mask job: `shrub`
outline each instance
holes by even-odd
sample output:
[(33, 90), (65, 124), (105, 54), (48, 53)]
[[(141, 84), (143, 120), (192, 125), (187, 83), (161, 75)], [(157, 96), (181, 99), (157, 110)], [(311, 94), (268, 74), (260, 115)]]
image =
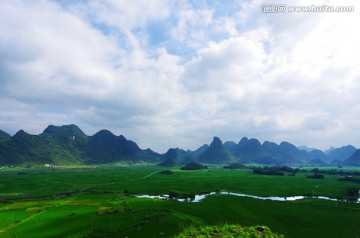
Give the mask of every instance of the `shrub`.
[(170, 175), (175, 173), (169, 170), (162, 170), (164, 171), (160, 171), (159, 174), (164, 175)]
[(354, 187), (350, 188), (347, 188), (347, 192), (348, 196), (356, 197), (359, 196), (359, 188), (355, 188)]
[(312, 175), (308, 175), (307, 178), (318, 179), (324, 179), (324, 175), (322, 174), (318, 174), (316, 173)]
[(181, 167), (181, 170), (198, 170), (207, 169), (207, 166), (204, 166), (198, 163), (194, 162), (191, 162), (185, 165), (186, 166)]
[(172, 190), (168, 193), (169, 197), (170, 198), (178, 198), (178, 192), (173, 190)]
[(268, 227), (264, 226), (260, 226), (244, 227), (237, 225), (232, 225), (227, 224), (220, 226), (208, 226), (196, 227), (192, 226), (186, 229), (180, 234), (175, 238), (196, 237), (241, 237), (264, 238), (283, 238), (284, 236), (279, 234), (273, 233)]
[(242, 169), (246, 167), (244, 164), (238, 163), (232, 163), (232, 164), (225, 166), (222, 167), (226, 169), (232, 169), (230, 170), (237, 169)]

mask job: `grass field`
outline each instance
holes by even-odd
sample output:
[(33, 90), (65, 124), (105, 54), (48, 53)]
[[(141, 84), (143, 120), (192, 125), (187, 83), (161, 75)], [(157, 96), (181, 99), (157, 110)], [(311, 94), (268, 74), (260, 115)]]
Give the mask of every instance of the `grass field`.
[(299, 173), (294, 176), (270, 176), (254, 174), (251, 170), (226, 170), (219, 167), (211, 167), (207, 170), (195, 171), (172, 170), (175, 174), (167, 175), (158, 174), (163, 168), (152, 166), (133, 166), (115, 167), (98, 167), (39, 169), (13, 170), (9, 169), (0, 171), (0, 237), (168, 237), (176, 235), (191, 225), (199, 226), (204, 225), (239, 224), (245, 226), (266, 225), (274, 232), (283, 234), (287, 237), (360, 237), (360, 203), (338, 202), (310, 199), (288, 202), (265, 201), (250, 198), (221, 195), (210, 196), (198, 203), (151, 199), (142, 199), (134, 197), (135, 194), (144, 194), (157, 195), (167, 193), (171, 190), (178, 191), (180, 195), (191, 192), (198, 193), (220, 190), (263, 196), (292, 196), (309, 194), (332, 197), (347, 197), (347, 187), (359, 187), (360, 185), (352, 182), (340, 182), (337, 175), (326, 175), (324, 179), (308, 179), (305, 174)]

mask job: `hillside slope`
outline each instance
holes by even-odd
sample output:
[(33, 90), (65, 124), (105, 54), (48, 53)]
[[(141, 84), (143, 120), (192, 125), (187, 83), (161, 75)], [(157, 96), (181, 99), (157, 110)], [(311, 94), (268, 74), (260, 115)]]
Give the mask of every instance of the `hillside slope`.
[(222, 142), (218, 137), (214, 137), (212, 142), (209, 147), (198, 156), (198, 161), (203, 163), (218, 164), (226, 164), (237, 161), (236, 157), (233, 155), (228, 151), (226, 149), (222, 143)]
[(4, 133), (0, 133), (0, 165), (33, 164), (46, 164), (44, 163), (59, 165), (82, 164), (93, 164), (114, 163), (119, 161), (132, 162), (148, 161), (151, 162), (158, 162), (160, 155), (149, 149), (145, 150), (140, 149), (136, 143), (126, 139), (123, 135), (117, 136), (113, 135), (110, 131), (102, 130), (92, 136), (87, 136), (80, 128), (75, 125), (70, 125), (58, 126), (50, 125), (39, 135), (31, 135), (22, 130), (18, 132), (12, 137)]
[(349, 158), (345, 160), (343, 164), (345, 165), (356, 166), (360, 166), (360, 149), (357, 149)]

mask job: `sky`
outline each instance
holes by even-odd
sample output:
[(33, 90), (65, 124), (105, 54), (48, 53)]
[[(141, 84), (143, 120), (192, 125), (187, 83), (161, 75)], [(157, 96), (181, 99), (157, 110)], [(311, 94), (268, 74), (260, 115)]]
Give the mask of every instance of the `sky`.
[[(321, 0), (304, 1), (292, 0), (225, 0), (221, 1), (153, 0), (149, 1), (139, 0), (32, 0), (0, 0), (0, 129), (13, 136), (20, 128), (31, 134), (40, 134), (49, 125), (60, 125), (76, 124), (88, 135), (92, 135), (101, 129), (107, 129), (134, 141), (142, 148), (150, 148), (160, 153), (175, 147), (193, 150), (217, 136), (224, 141), (238, 142), (243, 136), (276, 142), (287, 141), (299, 146), (303, 145), (323, 149), (351, 144), (360, 147), (360, 15), (360, 0), (331, 1)], [(352, 6), (354, 12), (291, 12), (287, 9), (292, 6)], [(286, 5), (284, 12), (268, 13), (266, 6), (280, 4)]]

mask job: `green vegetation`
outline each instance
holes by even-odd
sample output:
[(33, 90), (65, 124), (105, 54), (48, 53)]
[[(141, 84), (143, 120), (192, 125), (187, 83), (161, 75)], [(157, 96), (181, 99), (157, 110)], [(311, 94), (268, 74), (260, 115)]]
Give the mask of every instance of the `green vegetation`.
[(209, 147), (205, 149), (202, 153), (200, 153), (198, 157), (198, 161), (202, 163), (219, 164), (221, 164), (238, 161), (238, 159), (228, 151), (227, 150), (222, 143), (222, 142), (218, 137), (214, 137), (212, 142)]
[(316, 179), (323, 179), (326, 177), (322, 174), (314, 173), (316, 174), (306, 176), (309, 178)]
[(162, 170), (164, 171), (160, 171), (159, 174), (166, 175), (171, 175), (175, 173), (170, 170)]
[(344, 161), (344, 165), (359, 166), (360, 166), (360, 149), (357, 149), (349, 158)]
[(169, 158), (164, 161), (158, 164), (159, 166), (164, 167), (173, 167), (178, 165), (178, 164), (174, 159), (170, 158)]
[(244, 169), (246, 166), (244, 164), (238, 163), (231, 163), (230, 165), (224, 166), (222, 167), (226, 169), (232, 169), (230, 170), (237, 169)]
[[(0, 170), (0, 237), (151, 237), (170, 237), (178, 235), (192, 225), (196, 229), (206, 226), (220, 227), (224, 224), (238, 224), (243, 227), (257, 227), (258, 223), (270, 228), (273, 232), (290, 237), (359, 237), (360, 215), (360, 208), (358, 203), (328, 201), (313, 199), (307, 199), (290, 202), (280, 202), (217, 194), (209, 197), (198, 203), (142, 198), (136, 198), (135, 195), (154, 195), (167, 194), (175, 197), (184, 198), (205, 192), (228, 191), (263, 196), (295, 196), (308, 194), (344, 198), (356, 196), (359, 186), (356, 180), (338, 180), (344, 176), (337, 174), (327, 174), (324, 179), (307, 179), (313, 172), (298, 173), (294, 176), (271, 176), (254, 174), (251, 169), (231, 170), (224, 169), (219, 166), (208, 166), (208, 170), (183, 170), (177, 169), (167, 170), (174, 173), (165, 177), (162, 173), (163, 168), (155, 166), (126, 166), (122, 167), (100, 166), (84, 166), (69, 168), (8, 168)], [(358, 174), (351, 177), (359, 180)]]
[(226, 165), (232, 163), (244, 163), (248, 165), (253, 163), (267, 165), (315, 165), (324, 166), (336, 163), (338, 167), (347, 166), (360, 166), (360, 151), (350, 145), (334, 149), (327, 153), (315, 149), (309, 152), (298, 148), (291, 143), (285, 142), (278, 144), (266, 141), (262, 144), (255, 138), (250, 139), (243, 137), (238, 144), (231, 142), (222, 143), (219, 137), (214, 137), (210, 146), (206, 144), (194, 151), (177, 148), (171, 148), (164, 154), (159, 154), (149, 149), (143, 150), (133, 141), (127, 139), (122, 135), (117, 136), (107, 130), (101, 130), (91, 136), (86, 135), (80, 128), (75, 125), (54, 126), (50, 125), (40, 135), (31, 135), (22, 130), (11, 136), (0, 130), (0, 166), (45, 166), (49, 167), (56, 166), (75, 166), (97, 164), (109, 164), (113, 165), (146, 163), (157, 164), (164, 167), (173, 167), (192, 162), (196, 162), (217, 165)]
[(242, 227), (238, 225), (231, 224), (227, 224), (220, 226), (206, 226), (196, 227), (192, 226), (188, 228), (183, 232), (175, 238), (198, 237), (212, 237), (216, 238), (216, 237), (220, 238), (225, 237), (237, 237), (260, 238), (280, 238), (285, 236), (279, 235), (272, 232), (268, 227), (264, 226)]
[(198, 170), (207, 169), (207, 166), (204, 166), (198, 163), (194, 162), (191, 162), (185, 165), (186, 166), (181, 167), (181, 170)]
[(115, 163), (121, 161), (129, 163), (144, 161), (158, 162), (160, 155), (154, 152), (149, 149), (145, 150), (140, 149), (135, 142), (128, 140), (123, 135), (117, 136), (106, 130), (102, 130), (91, 136), (87, 136), (80, 128), (75, 125), (66, 125), (58, 127), (50, 125), (40, 135), (31, 135), (22, 130), (16, 133), (13, 137), (9, 137), (6, 133), (0, 131), (0, 166), (9, 165), (42, 165), (46, 164), (51, 165), (73, 165), (96, 164)]

